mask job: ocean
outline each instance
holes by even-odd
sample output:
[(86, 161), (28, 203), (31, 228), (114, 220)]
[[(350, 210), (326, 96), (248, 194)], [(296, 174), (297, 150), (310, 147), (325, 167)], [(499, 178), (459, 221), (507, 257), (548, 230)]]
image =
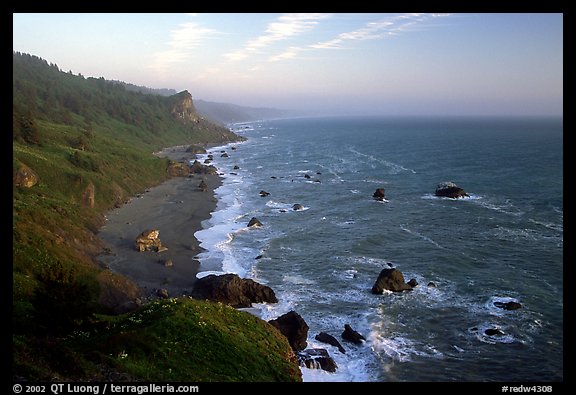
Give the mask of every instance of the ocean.
[[(199, 256), (202, 274), (232, 272), (272, 287), (280, 302), (255, 305), (267, 321), (294, 309), (309, 325), (308, 347), (327, 349), (339, 367), (335, 373), (302, 367), (304, 381), (454, 381), (563, 381), (563, 121), (558, 118), (439, 118), (327, 117), (277, 120), (230, 125), (248, 141), (211, 149), (215, 164), (224, 175), (223, 185), (216, 190), (218, 208), (195, 235), (205, 250)], [(407, 281), (413, 278), (420, 284), (411, 291), (373, 295), (370, 290), (382, 269), (393, 266), (401, 271)], [(437, 184), (445, 181), (454, 182), (470, 195), (459, 200), (434, 196)], [(347, 323), (367, 339), (363, 345), (348, 344), (339, 337)], [(323, 330), (340, 340), (347, 354), (313, 339)], [(512, 301), (522, 304), (519, 310), (505, 310), (495, 305)], [(371, 197), (377, 188), (385, 188), (386, 202), (377, 201)], [(262, 228), (246, 227), (252, 216), (264, 223)], [(496, 329), (497, 334), (486, 334), (487, 329)]]

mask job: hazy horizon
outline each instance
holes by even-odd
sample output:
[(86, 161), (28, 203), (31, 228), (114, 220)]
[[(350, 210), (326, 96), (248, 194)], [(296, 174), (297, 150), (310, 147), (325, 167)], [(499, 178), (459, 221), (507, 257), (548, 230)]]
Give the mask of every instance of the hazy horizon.
[(563, 14), (233, 14), (13, 14), (13, 50), (38, 56), (58, 65), (60, 69), (89, 77), (100, 77), (160, 89), (188, 90), (195, 99), (246, 106), (287, 109), (309, 113), (352, 115), (414, 115), (563, 116)]

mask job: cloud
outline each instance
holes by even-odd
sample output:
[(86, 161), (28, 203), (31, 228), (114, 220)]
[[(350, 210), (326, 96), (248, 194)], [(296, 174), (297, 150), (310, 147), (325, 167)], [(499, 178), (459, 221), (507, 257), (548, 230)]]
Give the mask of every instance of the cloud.
[(260, 53), (262, 49), (266, 48), (276, 42), (288, 39), (301, 34), (312, 29), (317, 26), (320, 20), (328, 18), (330, 14), (314, 13), (297, 13), (293, 14), (284, 14), (279, 17), (275, 21), (268, 24), (264, 34), (247, 42), (243, 48), (224, 54), (227, 59), (232, 61), (245, 59), (251, 54), (256, 53)]
[(342, 48), (343, 44), (348, 41), (367, 40), (377, 39), (396, 35), (428, 20), (432, 18), (447, 16), (451, 14), (433, 14), (411, 13), (407, 14), (396, 15), (381, 19), (377, 21), (369, 22), (363, 27), (353, 31), (341, 33), (333, 39), (326, 41), (310, 45), (309, 48), (320, 49), (331, 49)]
[(154, 60), (150, 67), (158, 71), (162, 75), (166, 73), (173, 64), (180, 63), (188, 60), (193, 52), (192, 50), (200, 45), (207, 39), (221, 33), (213, 29), (205, 27), (193, 22), (179, 24), (175, 29), (170, 32), (170, 41), (167, 43), (168, 49), (153, 54)]
[(305, 49), (301, 47), (289, 47), (283, 52), (277, 55), (271, 56), (268, 60), (272, 62), (275, 62), (283, 60), (291, 59), (295, 58), (298, 54), (299, 53)]

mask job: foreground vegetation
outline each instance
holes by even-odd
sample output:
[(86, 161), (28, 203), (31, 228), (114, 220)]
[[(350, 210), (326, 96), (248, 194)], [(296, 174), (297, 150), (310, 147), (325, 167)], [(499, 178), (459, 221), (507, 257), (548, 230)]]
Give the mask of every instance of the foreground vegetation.
[[(138, 315), (110, 316), (126, 303), (138, 297), (140, 291), (135, 284), (99, 266), (94, 257), (103, 250), (97, 232), (107, 211), (146, 189), (167, 179), (168, 160), (155, 157), (152, 153), (168, 145), (218, 143), (236, 140), (238, 136), (199, 117), (187, 91), (168, 97), (129, 91), (120, 83), (65, 73), (56, 66), (35, 56), (13, 53), (13, 323), (13, 375), (15, 379), (41, 380), (62, 379), (100, 380), (111, 374), (133, 380), (181, 380), (187, 377), (194, 380), (264, 380), (287, 379), (283, 375), (213, 372), (185, 377), (178, 367), (203, 362), (207, 357), (210, 342), (198, 343), (207, 346), (173, 358), (159, 336), (163, 329), (152, 322), (133, 328), (130, 337), (119, 329), (137, 319)], [(171, 342), (195, 342), (193, 332), (175, 328), (179, 319), (191, 321), (203, 308), (211, 311), (209, 324), (214, 336), (224, 336), (226, 319), (231, 319), (241, 334), (263, 324), (248, 318), (244, 327), (230, 311), (191, 301), (178, 301), (170, 305), (156, 304), (144, 308), (173, 313), (158, 316), (158, 321), (174, 327), (174, 332), (165, 339)], [(228, 363), (240, 372), (240, 366), (250, 370), (256, 367), (248, 363), (258, 360), (256, 342), (254, 347), (241, 348), (242, 359), (228, 358)], [(98, 337), (98, 342), (82, 342), (72, 334), (83, 333)], [(123, 341), (130, 358), (116, 358)], [(114, 344), (110, 352), (98, 348), (96, 344)]]

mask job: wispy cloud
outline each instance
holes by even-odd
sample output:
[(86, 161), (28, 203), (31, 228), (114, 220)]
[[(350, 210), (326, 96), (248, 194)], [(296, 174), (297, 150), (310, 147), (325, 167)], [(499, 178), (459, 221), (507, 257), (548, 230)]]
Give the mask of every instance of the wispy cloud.
[(264, 34), (247, 42), (243, 48), (224, 54), (227, 59), (233, 61), (245, 59), (251, 54), (256, 53), (278, 41), (285, 40), (301, 34), (312, 29), (318, 24), (320, 20), (327, 18), (330, 15), (319, 13), (300, 13), (298, 14), (285, 14), (277, 18), (277, 20), (268, 24)]
[(379, 39), (389, 36), (394, 36), (399, 34), (425, 22), (433, 18), (447, 16), (450, 14), (433, 14), (412, 13), (406, 14), (396, 15), (381, 19), (377, 21), (368, 22), (365, 26), (353, 31), (341, 33), (333, 39), (326, 41), (310, 45), (310, 48), (319, 49), (331, 49), (342, 48), (344, 43), (350, 41)]
[(154, 60), (150, 67), (156, 70), (161, 75), (165, 74), (173, 64), (180, 63), (188, 60), (193, 52), (192, 50), (200, 45), (207, 39), (221, 33), (213, 29), (205, 27), (193, 22), (187, 22), (180, 25), (170, 32), (170, 39), (167, 45), (168, 49), (158, 52), (154, 54)]
[(304, 48), (300, 47), (293, 47), (295, 46), (287, 48), (284, 52), (283, 52), (277, 55), (271, 56), (268, 59), (269, 61), (274, 62), (295, 58), (300, 52), (304, 50)]

